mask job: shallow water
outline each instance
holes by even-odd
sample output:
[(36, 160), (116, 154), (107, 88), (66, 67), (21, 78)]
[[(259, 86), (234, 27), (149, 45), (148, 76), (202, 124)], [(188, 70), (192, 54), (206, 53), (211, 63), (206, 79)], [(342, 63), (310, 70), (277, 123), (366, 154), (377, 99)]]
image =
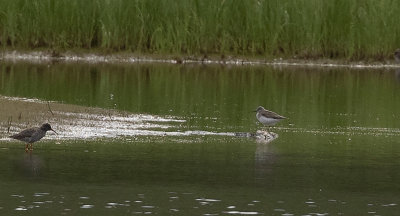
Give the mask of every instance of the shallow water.
[[(397, 215), (400, 210), (400, 175), (398, 171), (400, 152), (400, 80), (397, 72), (389, 70), (364, 70), (256, 67), (252, 66), (235, 67), (188, 65), (139, 64), (135, 65), (79, 64), (2, 64), (0, 70), (0, 118), (2, 122), (0, 146), (0, 215), (237, 215)], [(260, 138), (237, 136), (237, 132), (252, 133), (264, 128), (258, 124), (252, 111), (260, 105), (290, 118), (269, 129), (280, 136), (270, 142)], [(45, 140), (36, 143), (33, 153), (24, 153), (23, 144), (6, 138), (10, 134), (28, 126), (38, 125), (48, 120), (60, 135), (48, 133)]]

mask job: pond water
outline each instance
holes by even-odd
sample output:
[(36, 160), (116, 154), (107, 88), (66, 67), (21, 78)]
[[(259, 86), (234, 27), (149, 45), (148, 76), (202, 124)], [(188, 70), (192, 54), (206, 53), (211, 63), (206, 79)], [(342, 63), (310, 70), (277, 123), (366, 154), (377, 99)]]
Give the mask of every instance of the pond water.
[[(0, 117), (1, 121), (0, 140), (0, 215), (316, 215), (397, 215), (400, 210), (400, 72), (386, 69), (376, 70), (336, 68), (204, 65), (140, 64), (82, 64), (60, 63), (49, 64), (3, 63), (0, 67)], [(277, 138), (267, 142), (259, 138), (235, 136), (239, 133), (251, 133), (266, 129), (256, 121), (254, 110), (261, 105), (289, 118), (268, 129), (277, 134)], [(29, 126), (36, 126), (48, 120), (59, 135), (49, 132), (45, 139), (35, 144), (34, 151), (25, 153), (23, 143), (6, 138), (11, 134)]]

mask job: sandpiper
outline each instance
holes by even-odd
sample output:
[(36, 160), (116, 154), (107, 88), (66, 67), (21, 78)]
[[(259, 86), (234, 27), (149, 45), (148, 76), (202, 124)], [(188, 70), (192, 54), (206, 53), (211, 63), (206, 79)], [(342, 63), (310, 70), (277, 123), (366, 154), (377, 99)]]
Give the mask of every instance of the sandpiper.
[(10, 138), (16, 139), (21, 141), (26, 142), (25, 150), (28, 151), (28, 145), (30, 145), (30, 149), (32, 152), (33, 148), (33, 143), (40, 140), (42, 138), (46, 135), (46, 132), (50, 130), (56, 133), (57, 135), (57, 132), (52, 129), (50, 125), (51, 124), (45, 123), (40, 128), (36, 127), (34, 128), (29, 128), (24, 130), (17, 134), (10, 136)]
[(256, 118), (263, 124), (267, 126), (270, 126), (275, 125), (275, 124), (283, 119), (285, 119), (287, 118), (276, 113), (265, 109), (264, 107), (260, 106), (254, 111), (258, 113), (256, 113)]

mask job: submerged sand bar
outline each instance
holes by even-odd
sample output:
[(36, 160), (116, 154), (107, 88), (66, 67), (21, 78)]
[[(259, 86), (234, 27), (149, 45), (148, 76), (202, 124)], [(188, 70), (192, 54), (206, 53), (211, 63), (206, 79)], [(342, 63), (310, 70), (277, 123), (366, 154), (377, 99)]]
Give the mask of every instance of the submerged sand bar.
[(32, 99), (13, 97), (0, 96), (0, 119), (2, 124), (0, 130), (0, 140), (10, 140), (8, 136), (25, 128), (39, 126), (44, 123), (48, 122), (60, 135), (55, 135), (50, 133), (43, 139), (85, 139), (108, 138), (121, 138), (129, 136), (177, 136), (200, 135), (218, 135), (233, 136), (235, 133), (223, 133), (204, 131), (183, 131), (181, 124), (187, 122), (183, 118), (171, 116), (161, 116), (146, 114), (137, 114), (109, 109), (96, 108), (65, 104), (54, 102), (47, 102), (36, 99)]
[[(11, 140), (8, 136), (29, 127), (36, 127), (47, 122), (51, 124), (53, 129), (57, 130), (58, 136), (51, 132), (43, 139), (54, 140), (91, 139), (107, 138), (116, 139), (126, 139), (127, 137), (144, 136), (189, 136), (193, 135), (198, 136), (237, 136), (238, 133), (232, 132), (216, 132), (211, 129), (210, 131), (191, 130), (185, 125), (186, 121), (183, 117), (173, 116), (161, 116), (141, 113), (137, 114), (123, 111), (66, 104), (55, 102), (48, 102), (37, 99), (33, 99), (14, 97), (0, 96), (0, 119), (1, 123), (0, 132), (0, 140)], [(275, 127), (274, 130), (278, 132), (303, 133), (310, 133), (318, 135), (340, 134), (345, 135), (369, 135), (373, 134), (376, 136), (400, 136), (400, 129), (396, 128), (378, 128), (356, 127), (339, 127), (328, 130), (321, 128), (300, 128), (293, 126), (291, 127)]]

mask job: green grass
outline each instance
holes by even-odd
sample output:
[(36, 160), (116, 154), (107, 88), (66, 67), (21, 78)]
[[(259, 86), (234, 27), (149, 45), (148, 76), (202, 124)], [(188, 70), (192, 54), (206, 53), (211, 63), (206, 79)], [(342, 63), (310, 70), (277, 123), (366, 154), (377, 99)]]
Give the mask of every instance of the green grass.
[(400, 0), (333, 0), (329, 1), (313, 0), (223, 0), (219, 1), (211, 0), (41, 0), (37, 1), (23, 0), (0, 0), (0, 43), (1, 47), (24, 48), (43, 48), (61, 49), (82, 48), (86, 49), (97, 48), (114, 51), (129, 51), (153, 54), (240, 55), (269, 57), (273, 56), (314, 58), (381, 59), (389, 57), (400, 44), (400, 27), (398, 23), (400, 11)]

